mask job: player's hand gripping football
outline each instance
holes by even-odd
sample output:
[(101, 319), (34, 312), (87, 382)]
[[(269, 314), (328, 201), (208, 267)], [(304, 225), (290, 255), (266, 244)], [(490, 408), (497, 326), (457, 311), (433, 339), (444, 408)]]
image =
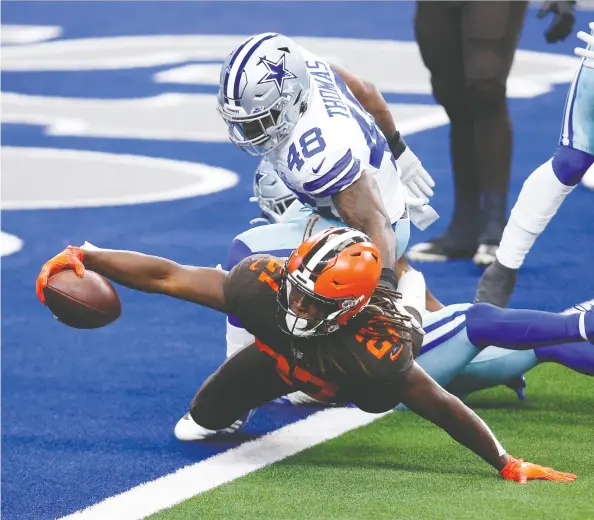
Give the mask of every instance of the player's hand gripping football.
[(85, 268), (83, 262), (83, 252), (81, 248), (72, 246), (68, 246), (67, 248), (44, 264), (37, 278), (36, 285), (36, 292), (38, 297), (43, 304), (46, 304), (43, 290), (47, 285), (49, 277), (63, 270), (70, 269), (74, 270), (77, 276), (84, 277)]
[(594, 22), (590, 22), (589, 26), (593, 34), (588, 34), (584, 31), (580, 31), (576, 34), (578, 38), (586, 43), (586, 48), (577, 47), (574, 51), (576, 55), (582, 57), (592, 59), (594, 60)]
[(577, 477), (575, 474), (560, 472), (548, 467), (545, 467), (527, 462), (525, 462), (521, 459), (510, 457), (506, 465), (500, 472), (504, 479), (515, 481), (520, 484), (526, 484), (528, 480), (545, 480), (561, 482), (573, 482)]

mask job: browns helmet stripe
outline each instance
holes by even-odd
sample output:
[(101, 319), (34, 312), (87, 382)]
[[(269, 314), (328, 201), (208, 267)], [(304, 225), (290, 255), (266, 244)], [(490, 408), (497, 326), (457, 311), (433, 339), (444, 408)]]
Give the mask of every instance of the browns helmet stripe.
[(347, 228), (342, 228), (330, 233), (316, 244), (312, 250), (316, 249), (315, 253), (310, 252), (304, 259), (299, 269), (299, 279), (305, 283), (309, 289), (313, 289), (313, 285), (323, 270), (328, 260), (336, 256), (336, 254), (352, 244), (356, 243), (369, 241), (368, 237), (358, 230)]
[(345, 233), (350, 229), (347, 228), (335, 228), (337, 229), (332, 229), (332, 231), (324, 236), (322, 240), (319, 240), (303, 258), (303, 264), (308, 264), (313, 257), (327, 242), (328, 238), (334, 236)]

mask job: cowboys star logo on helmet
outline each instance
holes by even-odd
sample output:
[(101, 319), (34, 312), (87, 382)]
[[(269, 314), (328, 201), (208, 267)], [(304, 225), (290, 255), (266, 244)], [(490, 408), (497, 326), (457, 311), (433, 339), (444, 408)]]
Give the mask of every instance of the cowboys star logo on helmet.
[(260, 58), (260, 63), (264, 64), (268, 70), (267, 74), (257, 83), (260, 84), (273, 82), (276, 86), (280, 94), (282, 91), (285, 79), (296, 79), (296, 76), (291, 72), (285, 68), (285, 54), (282, 54), (278, 61), (276, 63), (269, 60), (264, 57)]

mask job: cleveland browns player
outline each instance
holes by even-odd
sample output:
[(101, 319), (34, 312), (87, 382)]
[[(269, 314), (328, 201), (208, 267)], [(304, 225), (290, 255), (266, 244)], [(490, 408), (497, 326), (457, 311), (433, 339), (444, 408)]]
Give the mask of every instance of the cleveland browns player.
[[(415, 319), (399, 302), (399, 295), (391, 287), (379, 284), (382, 266), (378, 248), (360, 231), (343, 227), (327, 229), (306, 239), (284, 264), (271, 255), (254, 255), (243, 260), (229, 272), (218, 269), (180, 265), (170, 260), (128, 251), (103, 250), (86, 243), (81, 247), (70, 246), (44, 265), (37, 279), (37, 296), (44, 302), (43, 290), (50, 276), (64, 269), (74, 269), (79, 276), (88, 268), (122, 285), (141, 291), (165, 294), (238, 316), (245, 328), (258, 339), (227, 359), (221, 367), (204, 382), (191, 403), (189, 413), (177, 423), (175, 433), (178, 439), (187, 441), (204, 439), (219, 433), (237, 431), (253, 408), (298, 389), (318, 398), (350, 402), (367, 412), (378, 413), (392, 410), (399, 402), (440, 427), (499, 471), (504, 478), (522, 483), (534, 479), (570, 482), (577, 476), (515, 459), (507, 453), (484, 422), (458, 399), (443, 389), (417, 365), (414, 359), (422, 338), (415, 330)], [(535, 312), (532, 321), (524, 314), (522, 320), (510, 318), (510, 328), (517, 337), (514, 348), (531, 348), (538, 342), (582, 341), (582, 332), (594, 338), (594, 312), (564, 316)], [(480, 325), (497, 312), (497, 330), (501, 328), (503, 314), (532, 312), (499, 309), (488, 304), (476, 304), (466, 311), (469, 332), (488, 345), (488, 328)], [(526, 330), (537, 332), (544, 316), (558, 323), (556, 330), (547, 328), (548, 337), (526, 334)]]

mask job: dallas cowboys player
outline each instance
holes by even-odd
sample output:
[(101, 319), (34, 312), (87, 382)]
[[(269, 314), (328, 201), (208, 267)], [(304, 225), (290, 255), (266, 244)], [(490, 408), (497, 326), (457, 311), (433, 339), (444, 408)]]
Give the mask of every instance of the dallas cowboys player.
[(516, 283), (517, 272), (536, 239), (544, 230), (566, 197), (571, 192), (594, 163), (594, 22), (591, 22), (591, 35), (580, 31), (577, 36), (587, 44), (586, 48), (576, 48), (575, 53), (583, 58), (568, 92), (562, 127), (560, 142), (552, 158), (534, 171), (526, 180), (504, 231), (502, 240), (496, 254), (497, 259), (484, 273), (478, 285), (476, 301), (492, 303), (504, 307), (507, 303)]
[[(396, 287), (396, 275), (411, 270), (403, 256), (410, 234), (409, 215), (423, 229), (438, 217), (428, 204), (434, 182), (397, 131), (387, 104), (376, 87), (310, 53), (285, 36), (273, 32), (251, 36), (229, 55), (222, 68), (218, 100), (218, 112), (228, 125), (230, 140), (251, 155), (266, 156), (287, 186), (299, 200), (300, 204), (295, 203), (279, 223), (251, 229), (239, 235), (233, 243), (225, 269), (230, 269), (245, 257), (253, 253), (270, 253), (285, 259), (301, 242), (309, 220), (315, 232), (333, 226), (348, 225), (362, 231), (372, 238), (380, 250), (383, 261), (382, 283)], [(228, 346), (233, 349), (253, 341), (231, 317), (228, 329)], [(429, 294), (429, 304), (435, 302)]]

